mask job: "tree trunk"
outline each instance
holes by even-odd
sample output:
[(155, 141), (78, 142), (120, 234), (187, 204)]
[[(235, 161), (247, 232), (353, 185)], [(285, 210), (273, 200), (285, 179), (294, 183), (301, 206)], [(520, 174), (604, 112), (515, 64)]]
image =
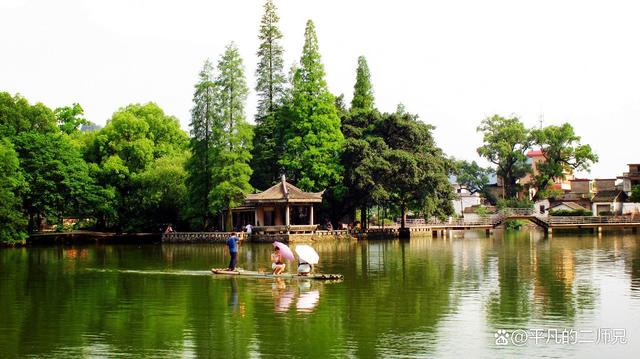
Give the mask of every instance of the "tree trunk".
[(366, 224), (367, 217), (367, 213), (366, 215), (367, 210), (366, 206), (362, 206), (361, 209), (360, 218), (361, 216), (361, 229), (364, 230), (367, 228), (367, 222)]
[(34, 231), (34, 215), (31, 211), (29, 214), (28, 226), (28, 231), (29, 233), (33, 233)]
[(227, 210), (226, 221), (226, 230), (229, 231), (229, 232), (234, 230), (233, 225), (233, 215), (230, 205)]
[(401, 204), (400, 208), (401, 210), (401, 229), (403, 229), (405, 228), (406, 220), (406, 209), (404, 204)]

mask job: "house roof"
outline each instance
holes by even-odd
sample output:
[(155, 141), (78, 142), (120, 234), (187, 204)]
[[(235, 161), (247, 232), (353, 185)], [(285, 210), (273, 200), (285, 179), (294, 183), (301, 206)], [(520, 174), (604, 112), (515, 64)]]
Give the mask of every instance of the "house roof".
[(556, 197), (556, 200), (563, 201), (571, 201), (590, 200), (591, 198), (591, 194), (589, 193), (569, 192)]
[(600, 191), (596, 194), (592, 200), (592, 202), (615, 202), (623, 200), (624, 195), (623, 191), (617, 190), (607, 190), (603, 191)]
[(291, 184), (287, 182), (283, 175), (281, 181), (263, 192), (247, 195), (245, 202), (248, 203), (262, 203), (285, 202), (308, 203), (317, 203), (322, 202), (322, 196), (324, 192), (305, 192)]
[(543, 154), (542, 150), (529, 150), (526, 155), (529, 157), (536, 157), (543, 156)]
[(585, 208), (574, 202), (562, 202), (555, 204), (548, 209), (551, 210), (552, 210), (558, 207), (563, 206), (570, 208), (572, 210), (585, 210)]

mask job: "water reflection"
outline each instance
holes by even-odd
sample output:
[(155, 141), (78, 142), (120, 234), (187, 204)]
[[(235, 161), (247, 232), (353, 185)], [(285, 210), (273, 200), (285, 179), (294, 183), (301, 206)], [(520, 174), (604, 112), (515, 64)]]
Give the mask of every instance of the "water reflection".
[[(627, 328), (629, 333), (640, 333), (640, 253), (637, 236), (611, 233), (604, 236), (555, 236), (551, 241), (533, 233), (513, 233), (486, 238), (483, 233), (469, 232), (446, 239), (427, 238), (408, 241), (332, 242), (314, 244), (322, 259), (317, 272), (344, 274), (345, 279), (338, 283), (211, 276), (199, 272), (226, 261), (222, 245), (100, 246), (0, 249), (0, 328), (0, 352), (6, 357), (57, 356), (255, 357), (266, 356), (299, 357), (393, 357), (458, 356), (463, 349), (484, 357), (502, 357), (490, 345), (495, 328), (536, 327), (541, 326), (595, 328), (602, 326)], [(245, 243), (241, 248), (241, 266), (254, 270), (269, 263), (270, 245)], [(514, 356), (562, 356), (569, 351), (577, 358), (588, 354), (588, 347), (541, 348), (539, 352), (514, 352)], [(628, 351), (639, 350), (639, 341), (629, 341)], [(204, 275), (157, 275), (166, 271)]]
[(281, 278), (275, 278), (272, 286), (272, 290), (274, 301), (274, 309), (276, 313), (287, 313), (295, 300), (295, 308), (297, 313), (312, 313), (320, 301), (320, 292), (317, 288), (312, 290), (312, 285), (310, 280), (301, 280), (297, 282), (293, 281), (288, 282)]
[(320, 299), (320, 291), (317, 289), (312, 289), (312, 284), (310, 280), (301, 280), (298, 285), (299, 289), (299, 296), (296, 302), (296, 308), (299, 313), (311, 313), (315, 308), (318, 304)]
[[(594, 303), (598, 298), (598, 293), (589, 277), (577, 279), (576, 272), (591, 271), (592, 257), (598, 253), (590, 250), (590, 256), (577, 258), (575, 253), (582, 254), (581, 249), (586, 243), (582, 241), (566, 240), (558, 239), (552, 240), (509, 233), (496, 243), (497, 268), (497, 288), (491, 292), (487, 310), (490, 322), (497, 327), (508, 325), (512, 327), (519, 327), (533, 319), (556, 320), (572, 323), (579, 311), (592, 308)], [(607, 244), (616, 246), (615, 240)], [(521, 249), (528, 246), (528, 250)]]

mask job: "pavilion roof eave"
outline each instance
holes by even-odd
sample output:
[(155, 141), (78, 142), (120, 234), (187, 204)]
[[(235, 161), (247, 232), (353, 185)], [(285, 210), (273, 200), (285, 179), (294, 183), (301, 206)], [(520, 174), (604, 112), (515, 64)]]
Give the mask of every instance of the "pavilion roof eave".
[(322, 202), (322, 196), (325, 191), (317, 192), (306, 192), (287, 182), (284, 175), (283, 175), (280, 182), (275, 184), (266, 190), (258, 193), (248, 194), (245, 199), (245, 203), (318, 203)]
[(315, 203), (321, 203), (323, 199), (292, 199), (290, 198), (289, 200), (283, 199), (260, 199), (256, 200), (254, 199), (250, 200), (246, 200), (247, 205), (248, 204), (267, 204), (272, 203), (276, 204), (297, 203), (310, 203), (308, 204)]

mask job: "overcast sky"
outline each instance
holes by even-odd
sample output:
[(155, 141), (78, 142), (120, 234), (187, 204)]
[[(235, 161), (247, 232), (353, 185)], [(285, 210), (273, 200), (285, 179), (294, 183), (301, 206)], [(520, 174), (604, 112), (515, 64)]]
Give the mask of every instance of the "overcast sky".
[[(603, 178), (621, 175), (627, 164), (640, 162), (640, 5), (633, 1), (514, 1), (473, 0), (467, 1), (335, 1), (277, 0), (287, 68), (300, 57), (306, 20), (314, 20), (330, 90), (351, 100), (357, 57), (364, 54), (369, 62), (378, 109), (392, 112), (401, 101), (410, 112), (419, 114), (421, 120), (436, 126), (436, 140), (449, 156), (477, 161), (476, 149), (482, 142), (475, 130), (481, 120), (491, 114), (518, 115), (527, 126), (537, 126), (542, 116), (545, 125), (570, 122), (585, 142), (590, 144), (601, 159), (586, 176)], [(254, 88), (258, 29), (264, 0), (220, 1), (141, 1), (94, 1), (0, 0), (0, 90), (21, 94), (33, 102), (40, 101), (53, 108), (77, 102), (83, 106), (88, 119), (103, 126), (115, 110), (130, 103), (155, 101), (169, 114), (179, 117), (183, 128), (188, 130), (193, 86), (205, 58), (217, 61), (226, 44), (234, 40), (243, 56), (249, 88)], [(253, 90), (247, 104), (247, 118), (252, 121), (256, 102)]]

